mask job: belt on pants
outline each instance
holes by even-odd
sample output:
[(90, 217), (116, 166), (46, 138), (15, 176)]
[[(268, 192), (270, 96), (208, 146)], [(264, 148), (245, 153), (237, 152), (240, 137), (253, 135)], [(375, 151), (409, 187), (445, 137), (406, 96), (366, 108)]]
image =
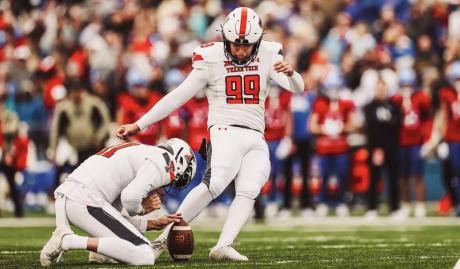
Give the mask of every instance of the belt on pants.
[[(232, 124), (228, 126), (230, 126), (240, 128), (252, 130), (257, 132), (262, 133), (262, 132), (256, 129), (249, 127), (248, 127), (244, 125)], [(208, 128), (210, 129), (215, 125), (212, 125)]]

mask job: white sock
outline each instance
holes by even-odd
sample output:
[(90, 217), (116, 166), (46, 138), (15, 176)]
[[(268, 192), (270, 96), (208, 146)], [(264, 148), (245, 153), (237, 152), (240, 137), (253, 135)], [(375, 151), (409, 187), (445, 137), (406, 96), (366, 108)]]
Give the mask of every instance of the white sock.
[(120, 238), (114, 237), (104, 237), (102, 238), (98, 238), (98, 245), (97, 252), (104, 255), (112, 258), (116, 260), (124, 263), (140, 265), (147, 264), (153, 264), (154, 260), (153, 253), (149, 245), (141, 245), (137, 246), (128, 241)]
[(88, 237), (85, 237), (74, 234), (67, 234), (69, 235), (65, 235), (62, 239), (62, 248), (66, 250), (75, 249), (87, 249), (87, 247)]
[(190, 222), (204, 210), (207, 206), (213, 199), (213, 198), (207, 186), (203, 183), (198, 185), (198, 186), (191, 190), (179, 207), (177, 211), (178, 213), (182, 213), (182, 215), (185, 221)]
[[(176, 213), (182, 213), (184, 220), (190, 223), (194, 218), (200, 214), (213, 199), (213, 198), (207, 187), (203, 182), (189, 192), (179, 207)], [(166, 239), (170, 229), (173, 225), (169, 225), (160, 235), (156, 240), (161, 240)]]
[(236, 196), (232, 203), (230, 207), (219, 239), (217, 245), (221, 246), (233, 243), (233, 242), (248, 219), (251, 213), (254, 206), (255, 200), (242, 196)]

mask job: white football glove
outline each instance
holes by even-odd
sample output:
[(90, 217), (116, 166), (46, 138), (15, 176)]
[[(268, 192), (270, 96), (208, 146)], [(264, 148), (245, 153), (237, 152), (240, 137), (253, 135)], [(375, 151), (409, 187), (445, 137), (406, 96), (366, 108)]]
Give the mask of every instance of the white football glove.
[(276, 158), (282, 160), (286, 158), (290, 155), (292, 148), (292, 139), (289, 137), (287, 136), (283, 138), (280, 143), (276, 149), (275, 154)]

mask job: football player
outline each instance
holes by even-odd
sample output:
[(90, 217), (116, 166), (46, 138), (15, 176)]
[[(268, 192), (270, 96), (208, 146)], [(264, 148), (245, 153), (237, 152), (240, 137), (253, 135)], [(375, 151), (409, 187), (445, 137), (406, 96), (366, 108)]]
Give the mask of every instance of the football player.
[(402, 178), (401, 191), (402, 204), (401, 207), (402, 213), (406, 218), (410, 213), (409, 199), (410, 195), (410, 179), (414, 177), (415, 183), (415, 196), (417, 201), (415, 206), (414, 213), (415, 217), (424, 217), (426, 214), (426, 209), (424, 204), (425, 186), (423, 176), (423, 170), (424, 164), (420, 153), (420, 149), (424, 139), (424, 135), (420, 130), (426, 125), (431, 113), (431, 99), (427, 93), (415, 90), (416, 82), (416, 73), (411, 69), (401, 70), (399, 75), (400, 93), (391, 98), (401, 107), (402, 117), (400, 132), (400, 177)]
[[(347, 190), (348, 166), (348, 153), (349, 147), (345, 136), (356, 128), (353, 115), (355, 108), (354, 104), (350, 99), (340, 98), (340, 91), (344, 88), (343, 83), (343, 79), (339, 71), (331, 70), (327, 75), (322, 83), (321, 94), (314, 102), (308, 124), (310, 132), (318, 136), (316, 143), (315, 150), (320, 162), (320, 169), (323, 182), (321, 189), (320, 202), (316, 209), (318, 215), (323, 217), (327, 215), (330, 204), (336, 204), (336, 215), (343, 217), (349, 215), (349, 210), (345, 203), (345, 194)], [(334, 201), (329, 191), (329, 180), (335, 175), (338, 180), (338, 192)]]
[[(157, 103), (154, 107), (135, 123), (121, 126), (117, 131), (118, 137), (126, 139), (152, 124), (159, 121), (190, 99), (201, 89), (205, 89), (209, 104), (208, 125), (210, 132), (207, 154), (208, 167), (202, 182), (188, 194), (178, 210), (188, 223), (192, 220), (234, 180), (236, 195), (230, 207), (218, 242), (210, 251), (209, 258), (213, 260), (233, 260), (244, 261), (249, 259), (236, 251), (231, 245), (250, 215), (254, 204), (254, 200), (269, 177), (270, 167), (268, 146), (264, 139), (264, 102), (268, 92), (268, 83), (271, 78), (285, 89), (294, 92), (303, 92), (304, 83), (301, 75), (293, 70), (292, 66), (283, 60), (283, 52), (281, 44), (262, 40), (264, 30), (259, 16), (250, 8), (240, 7), (232, 11), (226, 18), (222, 27), (223, 42), (207, 43), (195, 49), (193, 57), (193, 69), (183, 83)], [(157, 256), (166, 248), (164, 242), (169, 231), (165, 230), (158, 239)]]
[[(85, 161), (71, 173), (63, 184), (56, 189), (56, 228), (52, 236), (43, 248), (40, 254), (40, 261), (43, 266), (49, 266), (53, 261), (57, 261), (65, 250), (84, 249), (99, 253), (120, 262), (138, 265), (153, 264), (155, 260), (150, 243), (142, 234), (147, 230), (160, 230), (170, 223), (179, 222), (182, 218), (180, 214), (168, 215), (155, 220), (147, 220), (139, 216), (147, 214), (160, 207), (161, 202), (159, 196), (153, 192), (163, 186), (167, 186), (182, 189), (188, 185), (196, 170), (196, 162), (194, 153), (187, 143), (174, 137), (157, 146), (150, 146), (131, 142), (105, 148)], [(90, 237), (76, 235), (70, 228), (69, 223), (74, 225), (87, 232)], [(121, 212), (126, 211), (128, 216), (124, 217)]]
[[(448, 65), (446, 72), (447, 79), (450, 85), (441, 89), (439, 95), (441, 101), (441, 105), (435, 116), (431, 137), (421, 148), (421, 153), (423, 157), (428, 157), (436, 148), (440, 157), (447, 157), (446, 164), (448, 166), (445, 172), (450, 172), (444, 177), (446, 187), (450, 194), (455, 205), (456, 215), (460, 217), (460, 190), (458, 181), (460, 177), (460, 61), (456, 61)], [(439, 142), (447, 142), (447, 148), (444, 143)], [(453, 176), (448, 176), (451, 172)]]

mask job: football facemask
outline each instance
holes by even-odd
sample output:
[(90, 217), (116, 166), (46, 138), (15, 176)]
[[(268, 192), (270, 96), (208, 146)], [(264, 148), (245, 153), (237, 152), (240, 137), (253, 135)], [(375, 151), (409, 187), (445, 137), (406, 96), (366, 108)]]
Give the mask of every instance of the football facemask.
[(180, 139), (176, 138), (172, 138), (165, 142), (173, 148), (173, 153), (175, 168), (175, 177), (171, 184), (175, 188), (179, 190), (186, 188), (192, 180), (194, 175), (196, 171), (196, 159), (193, 151), (188, 144), (184, 141)]

